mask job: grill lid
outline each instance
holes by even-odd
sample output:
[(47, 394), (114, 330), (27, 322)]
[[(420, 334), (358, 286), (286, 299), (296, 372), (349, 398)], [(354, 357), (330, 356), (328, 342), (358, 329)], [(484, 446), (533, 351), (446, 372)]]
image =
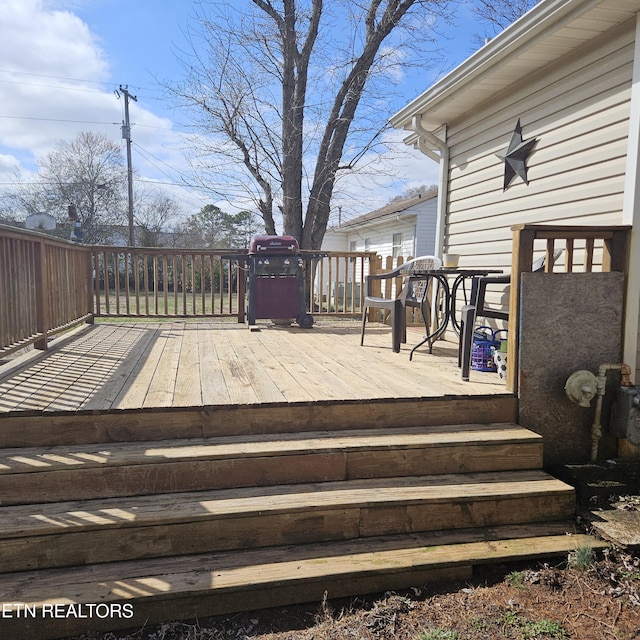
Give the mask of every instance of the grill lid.
[(251, 241), (249, 249), (249, 254), (295, 254), (299, 253), (299, 246), (297, 241), (293, 236), (287, 235), (283, 236), (265, 235), (257, 235)]

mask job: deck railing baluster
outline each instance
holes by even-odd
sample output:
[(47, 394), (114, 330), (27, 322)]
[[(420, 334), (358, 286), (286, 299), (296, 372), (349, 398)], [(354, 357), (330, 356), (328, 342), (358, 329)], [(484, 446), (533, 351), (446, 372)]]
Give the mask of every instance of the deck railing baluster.
[[(57, 239), (48, 235), (0, 225), (0, 297), (7, 303), (0, 306), (0, 354), (10, 353), (32, 343), (45, 348), (49, 336), (76, 323), (93, 321), (93, 317), (216, 317), (237, 316), (239, 322), (244, 322), (246, 269), (233, 255), (240, 252), (229, 250), (199, 250), (160, 248), (139, 248), (83, 245)], [(369, 252), (329, 252), (327, 257), (315, 260), (310, 264), (314, 277), (308, 300), (310, 312), (320, 315), (356, 316), (361, 312), (366, 275), (375, 269), (371, 262), (376, 254)]]

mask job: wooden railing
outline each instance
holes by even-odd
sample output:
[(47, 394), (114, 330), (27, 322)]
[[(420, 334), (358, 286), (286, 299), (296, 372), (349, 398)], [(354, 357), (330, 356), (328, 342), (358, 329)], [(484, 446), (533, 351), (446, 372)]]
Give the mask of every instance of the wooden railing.
[(93, 293), (96, 316), (109, 317), (216, 317), (237, 316), (239, 320), (244, 319), (244, 275), (230, 251), (207, 251), (203, 250), (136, 248), (105, 246), (94, 246), (90, 248), (93, 268)]
[[(91, 248), (93, 271), (93, 293), (96, 316), (107, 317), (237, 317), (239, 323), (245, 321), (245, 301), (246, 267), (234, 257), (242, 252), (175, 249), (159, 249), (95, 246)], [(313, 314), (329, 316), (347, 316), (361, 314), (365, 278), (369, 271), (369, 262), (376, 254), (352, 252), (329, 252), (327, 257), (308, 261), (308, 305)]]
[[(245, 319), (245, 294), (246, 274), (244, 263), (236, 259), (239, 252), (180, 249), (160, 249), (78, 245), (43, 234), (0, 225), (0, 357), (32, 344), (39, 348), (46, 348), (49, 336), (83, 321), (92, 322), (94, 317), (182, 318), (187, 317), (235, 317), (242, 323)], [(366, 275), (376, 268), (372, 263), (377, 255), (369, 252), (327, 252), (329, 256), (309, 262), (308, 307), (315, 316), (355, 316), (361, 313)]]
[(366, 275), (376, 272), (379, 256), (372, 252), (349, 252), (329, 251), (327, 257), (312, 262), (313, 287), (310, 287), (309, 309), (313, 309), (314, 314), (334, 316), (353, 316), (361, 313), (365, 291)]
[[(521, 274), (525, 272), (531, 272), (535, 257), (543, 252), (545, 256), (545, 271), (584, 272), (600, 271), (605, 272), (615, 271), (627, 272), (630, 226), (568, 226), (523, 224), (512, 227), (513, 235), (511, 279), (509, 300), (508, 347), (508, 363), (519, 363), (519, 342), (520, 328), (519, 321)], [(507, 389), (515, 393), (518, 388), (518, 366), (508, 366), (507, 371)], [(562, 250), (559, 258), (555, 261), (553, 256)]]
[(0, 225), (0, 355), (7, 355), (33, 343), (38, 348), (46, 348), (49, 337), (82, 321), (91, 321), (92, 315), (90, 254), (85, 248), (42, 234), (24, 231)]

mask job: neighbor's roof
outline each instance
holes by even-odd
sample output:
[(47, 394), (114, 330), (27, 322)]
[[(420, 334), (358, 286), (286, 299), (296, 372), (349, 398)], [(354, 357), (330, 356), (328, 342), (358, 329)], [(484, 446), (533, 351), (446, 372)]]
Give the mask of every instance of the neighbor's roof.
[(353, 227), (372, 223), (380, 220), (386, 217), (403, 214), (409, 209), (422, 202), (426, 202), (437, 197), (436, 193), (428, 192), (409, 199), (393, 202), (383, 207), (345, 222), (333, 230), (347, 230)]
[(391, 118), (392, 126), (412, 130), (413, 115), (422, 115), (422, 128), (434, 131), (481, 104), (545, 66), (555, 61), (610, 29), (634, 17), (640, 9), (640, 0), (543, 0), (485, 45), (464, 62), (428, 89)]

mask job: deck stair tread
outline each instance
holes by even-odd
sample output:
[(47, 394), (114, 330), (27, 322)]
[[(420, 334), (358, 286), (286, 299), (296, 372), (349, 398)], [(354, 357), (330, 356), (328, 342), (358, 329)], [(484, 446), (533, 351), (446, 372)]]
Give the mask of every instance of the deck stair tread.
[(360, 429), (334, 432), (326, 431), (299, 433), (270, 434), (133, 442), (127, 442), (0, 449), (0, 475), (78, 469), (198, 460), (219, 460), (238, 457), (284, 456), (341, 451), (359, 451), (473, 445), (540, 443), (541, 436), (512, 423), (498, 423), (489, 425), (470, 424), (462, 425)]
[(67, 533), (73, 531), (112, 528), (142, 527), (151, 525), (192, 522), (210, 519), (232, 518), (331, 509), (360, 508), (440, 502), (468, 503), (476, 500), (514, 499), (534, 496), (573, 495), (573, 488), (540, 470), (389, 478), (257, 487), (147, 496), (139, 496), (2, 507), (0, 523), (0, 538)]
[(3, 620), (1, 633), (38, 640), (67, 637), (90, 631), (140, 628), (147, 624), (313, 601), (324, 596), (340, 597), (420, 586), (433, 581), (470, 579), (474, 565), (563, 556), (583, 546), (602, 547), (606, 544), (575, 530), (575, 488), (542, 470), (543, 437), (510, 421), (515, 417), (513, 401), (508, 410), (472, 399), (450, 400), (328, 405), (210, 408), (193, 411), (75, 415), (28, 419), (28, 426), (10, 418), (0, 453), (0, 600), (29, 606), (134, 603), (134, 618), (73, 617)]
[(163, 599), (177, 593), (250, 590), (267, 586), (282, 586), (286, 581), (300, 584), (320, 578), (346, 578), (374, 573), (390, 573), (431, 567), (436, 568), (562, 555), (588, 544), (594, 547), (607, 546), (585, 534), (571, 533), (572, 523), (552, 523), (547, 525), (537, 525), (402, 536), (391, 536), (355, 541), (321, 543), (312, 545), (276, 547), (258, 550), (163, 558), (42, 571), (34, 581), (32, 572), (8, 574), (1, 578), (2, 591), (11, 593), (16, 602), (39, 604), (49, 602), (94, 603), (141, 598)]

